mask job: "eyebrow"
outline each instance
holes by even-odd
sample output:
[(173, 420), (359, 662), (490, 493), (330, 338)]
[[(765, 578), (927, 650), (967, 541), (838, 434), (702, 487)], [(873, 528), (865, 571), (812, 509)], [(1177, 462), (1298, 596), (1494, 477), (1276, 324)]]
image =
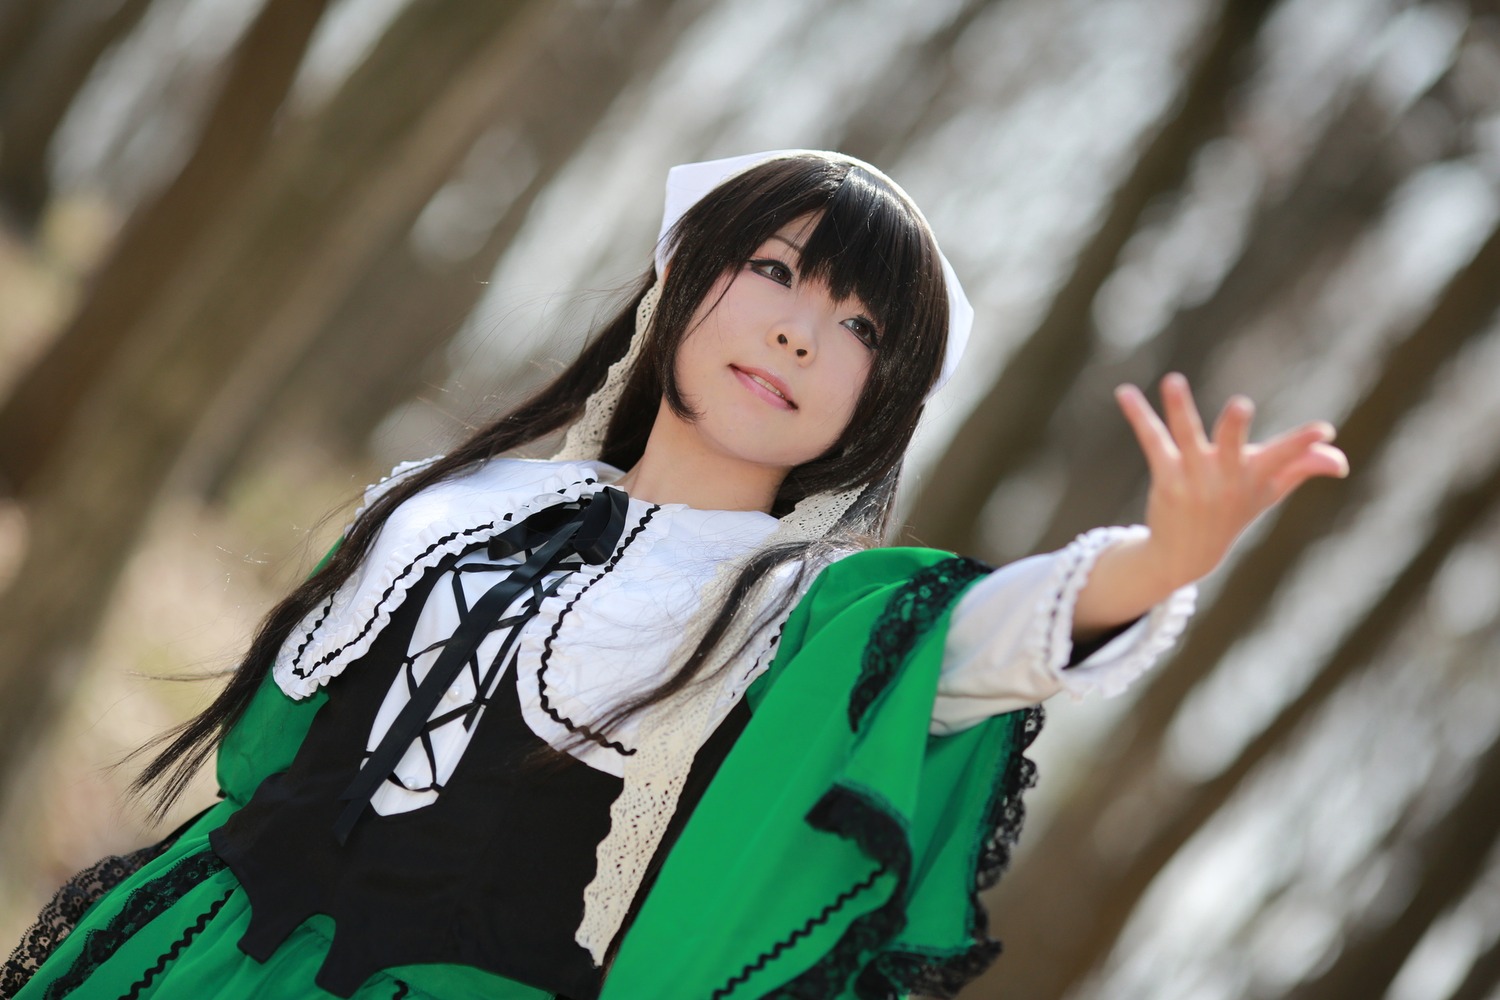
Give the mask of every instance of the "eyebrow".
[(804, 248), (802, 244), (797, 243), (779, 234), (772, 234), (771, 239), (778, 240), (794, 250), (800, 255), (804, 252)]

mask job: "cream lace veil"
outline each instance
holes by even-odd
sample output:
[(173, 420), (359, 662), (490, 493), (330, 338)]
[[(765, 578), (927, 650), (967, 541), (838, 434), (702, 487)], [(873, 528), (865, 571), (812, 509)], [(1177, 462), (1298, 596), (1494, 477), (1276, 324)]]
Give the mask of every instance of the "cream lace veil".
[[(699, 682), (647, 710), (641, 719), (636, 754), (626, 759), (623, 789), (611, 808), (611, 830), (598, 847), (596, 876), (585, 891), (585, 912), (575, 938), (600, 965), (632, 901), (675, 808), (694, 756), (714, 723), (722, 685)], [(668, 176), (665, 207), (656, 254), (656, 270), (659, 279), (671, 255), (669, 232), (684, 213), (718, 185), (753, 166), (775, 158), (810, 154), (850, 163), (888, 183), (923, 218), (901, 188), (874, 167), (852, 157), (825, 151), (779, 150), (673, 167)], [(555, 460), (599, 459), (607, 430), (649, 332), (660, 292), (660, 280), (646, 292), (637, 310), (634, 336), (625, 355), (611, 366), (601, 387), (588, 399), (582, 416), (570, 427)], [(808, 496), (783, 518), (764, 544), (769, 546), (820, 539), (832, 530), (863, 491), (857, 488)], [(974, 313), (950, 265), (939, 252), (950, 307), (946, 354), (933, 393), (953, 375), (967, 342)], [(680, 668), (700, 640), (750, 554), (724, 563), (702, 592), (700, 609), (684, 635), (672, 668)], [(717, 649), (744, 650), (752, 661), (760, 644), (747, 641), (771, 624), (760, 613), (776, 595), (772, 581), (764, 580), (752, 590), (734, 616)], [(725, 676), (739, 676), (756, 664), (733, 664)]]

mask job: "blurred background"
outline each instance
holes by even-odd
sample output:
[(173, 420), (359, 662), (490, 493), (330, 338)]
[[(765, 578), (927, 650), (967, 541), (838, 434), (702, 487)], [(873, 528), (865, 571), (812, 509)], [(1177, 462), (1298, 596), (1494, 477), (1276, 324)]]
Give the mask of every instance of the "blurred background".
[[(558, 368), (650, 259), (665, 169), (677, 162), (787, 145), (843, 149), (888, 169), (924, 207), (979, 312), (962, 375), (934, 402), (904, 484), (909, 537), (1000, 562), (1061, 545), (1082, 529), (1141, 518), (1146, 469), (1109, 390), (1184, 370), (1210, 412), (1237, 390), (1257, 399), (1260, 436), (1315, 417), (1335, 421), (1355, 472), (1347, 482), (1315, 481), (1257, 525), (1205, 587), (1202, 610), (1176, 656), (1119, 700), (1056, 705), (1034, 752), (1041, 771), (1016, 866), (987, 901), (1006, 954), (964, 998), (1476, 1000), (1500, 995), (1500, 510), (1500, 12), (1494, 2), (1067, 0), (4, 0), (0, 5), (0, 943), (5, 952), (59, 883), (83, 865), (161, 836), (123, 791), (135, 769), (123, 755), (211, 698), (213, 673), (232, 665), (255, 622), (338, 534), (360, 489), (398, 460), (432, 455)], [(215, 787), (206, 774), (178, 812), (201, 809)]]

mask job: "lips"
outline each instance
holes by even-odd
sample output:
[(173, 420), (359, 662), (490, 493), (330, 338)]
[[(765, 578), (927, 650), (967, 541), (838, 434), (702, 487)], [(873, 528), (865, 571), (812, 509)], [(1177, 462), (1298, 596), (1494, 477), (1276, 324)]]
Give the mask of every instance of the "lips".
[(731, 365), (731, 369), (739, 381), (748, 389), (771, 404), (785, 409), (796, 410), (797, 406), (791, 395), (786, 383), (769, 372), (761, 369)]

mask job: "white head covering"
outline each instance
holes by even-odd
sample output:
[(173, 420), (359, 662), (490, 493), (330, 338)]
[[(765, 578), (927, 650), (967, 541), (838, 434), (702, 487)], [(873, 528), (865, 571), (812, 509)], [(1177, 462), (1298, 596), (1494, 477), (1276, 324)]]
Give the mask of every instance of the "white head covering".
[[(785, 149), (679, 165), (669, 171), (666, 186), (665, 207), (655, 254), (656, 272), (660, 279), (674, 248), (667, 241), (668, 232), (690, 208), (721, 183), (753, 167), (771, 160), (801, 155), (811, 155), (853, 165), (881, 180), (895, 191), (931, 233), (931, 227), (914, 202), (899, 185), (878, 169), (856, 158), (832, 151)], [(938, 378), (928, 394), (928, 399), (951, 378), (967, 345), (975, 314), (949, 262), (939, 248), (938, 252), (947, 292), (949, 319), (945, 354)]]
[[(647, 710), (641, 718), (636, 754), (626, 759), (622, 789), (612, 805), (610, 831), (598, 846), (596, 876), (584, 892), (584, 915), (574, 939), (599, 963), (620, 927), (675, 809), (693, 760), (712, 723), (720, 685), (697, 682)], [(557, 459), (588, 460), (600, 457), (609, 424), (650, 330), (661, 287), (659, 279), (645, 294), (637, 308), (635, 333), (625, 355), (611, 366), (601, 387), (588, 398), (583, 415), (571, 426)], [(685, 212), (722, 182), (766, 160), (808, 153), (803, 150), (781, 150), (673, 167), (668, 176), (665, 209), (656, 254), (658, 279), (672, 253), (664, 237)], [(813, 541), (829, 534), (864, 490), (858, 487), (845, 491), (807, 496), (782, 519), (763, 545)], [(779, 594), (776, 580), (760, 579), (739, 605), (717, 649), (748, 651), (741, 656), (753, 662), (732, 664), (725, 676), (741, 676), (754, 667), (760, 644), (747, 641), (755, 634), (776, 624), (763, 619), (763, 612)], [(699, 612), (685, 630), (671, 669), (679, 669), (699, 642), (750, 555), (725, 562), (702, 592)], [(968, 338), (974, 313), (946, 258), (939, 252), (948, 294), (949, 324), (946, 354), (932, 393), (953, 374)], [(813, 151), (813, 155), (851, 163), (890, 184), (921, 219), (911, 199), (885, 175), (869, 165), (843, 154)], [(808, 580), (822, 567), (809, 567)]]

